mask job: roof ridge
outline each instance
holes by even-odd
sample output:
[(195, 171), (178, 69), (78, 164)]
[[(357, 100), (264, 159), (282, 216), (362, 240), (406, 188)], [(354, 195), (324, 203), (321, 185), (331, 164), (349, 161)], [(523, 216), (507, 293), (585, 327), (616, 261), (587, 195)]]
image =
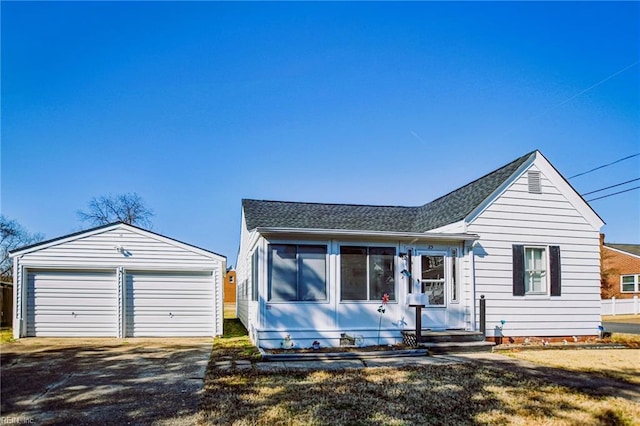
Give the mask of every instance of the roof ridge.
[(363, 204), (346, 203), (324, 202), (312, 202), (298, 201), (276, 200), (255, 199), (251, 199), (243, 198), (241, 202), (247, 201), (268, 202), (272, 203), (295, 204), (299, 204), (329, 206), (338, 206), (361, 207), (368, 207), (383, 208), (387, 207), (392, 208), (400, 208), (413, 209), (420, 208), (423, 206), (412, 206), (390, 205)]
[(424, 207), (428, 205), (444, 198), (454, 193), (472, 185), (514, 164), (522, 161), (530, 157), (530, 156), (535, 153), (539, 150), (534, 150), (502, 166), (497, 168), (474, 180), (464, 185), (453, 190), (448, 193), (429, 202), (419, 207)]

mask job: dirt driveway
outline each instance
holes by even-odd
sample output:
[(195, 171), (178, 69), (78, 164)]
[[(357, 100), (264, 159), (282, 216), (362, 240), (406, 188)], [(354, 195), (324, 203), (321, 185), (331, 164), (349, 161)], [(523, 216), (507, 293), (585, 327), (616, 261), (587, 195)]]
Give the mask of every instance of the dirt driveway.
[(212, 347), (212, 338), (148, 339), (59, 339), (30, 338), (1, 345), (1, 390), (0, 423), (29, 424), (41, 425), (46, 424), (194, 424), (206, 369)]

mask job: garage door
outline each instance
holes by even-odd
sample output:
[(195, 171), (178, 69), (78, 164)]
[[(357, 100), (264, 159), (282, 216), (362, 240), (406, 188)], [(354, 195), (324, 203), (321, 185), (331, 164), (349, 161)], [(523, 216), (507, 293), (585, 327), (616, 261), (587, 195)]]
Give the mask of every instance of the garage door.
[(134, 337), (145, 336), (214, 336), (214, 296), (212, 276), (211, 272), (150, 273), (146, 272), (131, 272), (127, 274), (126, 291), (126, 335)]
[(117, 282), (114, 273), (86, 271), (34, 271), (27, 274), (27, 336), (54, 337), (71, 337), (75, 336), (100, 337), (117, 337), (118, 321), (118, 303)]

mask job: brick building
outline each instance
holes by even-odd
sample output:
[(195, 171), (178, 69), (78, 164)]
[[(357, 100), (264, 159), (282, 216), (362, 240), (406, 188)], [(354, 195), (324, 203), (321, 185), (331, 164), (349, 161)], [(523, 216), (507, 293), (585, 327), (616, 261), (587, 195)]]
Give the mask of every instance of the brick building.
[(228, 269), (225, 276), (224, 283), (224, 303), (236, 303), (236, 271), (232, 269)]
[(640, 244), (620, 244), (608, 243), (604, 241), (605, 237), (602, 233), (600, 240), (601, 246), (601, 258), (602, 280), (601, 295), (603, 299), (609, 299), (613, 297), (617, 299), (630, 299), (636, 296), (640, 295)]

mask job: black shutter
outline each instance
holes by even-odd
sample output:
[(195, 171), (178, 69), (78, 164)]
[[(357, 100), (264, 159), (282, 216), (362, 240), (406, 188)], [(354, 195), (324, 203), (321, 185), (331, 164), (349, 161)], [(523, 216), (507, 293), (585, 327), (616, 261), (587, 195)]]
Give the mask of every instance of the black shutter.
[(561, 296), (561, 273), (560, 250), (559, 246), (549, 246), (550, 270), (550, 292), (551, 296)]
[(524, 245), (515, 245), (515, 243), (512, 247), (513, 265), (513, 296), (525, 296), (524, 269)]

